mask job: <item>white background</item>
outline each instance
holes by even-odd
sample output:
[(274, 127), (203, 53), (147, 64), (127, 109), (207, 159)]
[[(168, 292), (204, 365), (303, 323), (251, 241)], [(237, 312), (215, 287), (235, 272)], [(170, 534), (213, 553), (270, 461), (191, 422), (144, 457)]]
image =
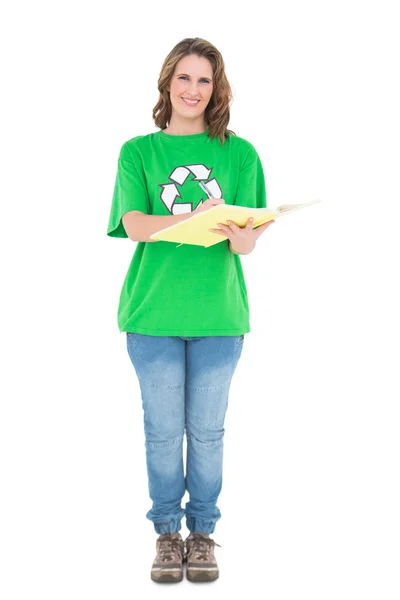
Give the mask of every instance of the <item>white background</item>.
[[(397, 599), (400, 593), (399, 566), (399, 291), (399, 21), (395, 16), (395, 2), (316, 1), (217, 3), (60, 2), (10, 3), (1, 10), (2, 92), (1, 96), (2, 342), (0, 594), (3, 599), (125, 599), (160, 596), (227, 597), (234, 592), (274, 600)], [(149, 580), (157, 535), (145, 515), (149, 507), (139, 384), (116, 321), (120, 289), (136, 243), (106, 236), (119, 148), (129, 138), (157, 130), (150, 114), (158, 98), (157, 81), (164, 57), (183, 37), (205, 37), (221, 51), (234, 94), (229, 127), (254, 145), (263, 161), (269, 206), (322, 199), (321, 203), (277, 220), (261, 237), (253, 254), (242, 257), (251, 308), (251, 332), (245, 336), (242, 356), (232, 382), (225, 437), (224, 483), (219, 503), (222, 515), (213, 534), (221, 577), (214, 584), (160, 586)]]

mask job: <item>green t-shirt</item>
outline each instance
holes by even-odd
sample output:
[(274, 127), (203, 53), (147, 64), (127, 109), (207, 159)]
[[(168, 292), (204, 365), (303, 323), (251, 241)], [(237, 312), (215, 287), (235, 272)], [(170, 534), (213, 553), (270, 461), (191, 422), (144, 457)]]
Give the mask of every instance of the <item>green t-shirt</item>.
[[(250, 332), (248, 297), (240, 257), (229, 250), (229, 239), (224, 239), (219, 243), (209, 247), (160, 241), (152, 242), (137, 242), (120, 294), (118, 313), (118, 330), (157, 336), (237, 336)], [(212, 193), (212, 197), (224, 199), (225, 203), (260, 208), (267, 206), (264, 174), (259, 156), (251, 143), (235, 135), (230, 135), (223, 146), (218, 138), (210, 138), (207, 131), (197, 134), (175, 136), (159, 130), (155, 133), (137, 136), (124, 143), (121, 147), (107, 232), (110, 237), (124, 238), (128, 237), (121, 220), (123, 214), (134, 209), (150, 215), (170, 215), (191, 212), (208, 197), (197, 182), (203, 181)]]

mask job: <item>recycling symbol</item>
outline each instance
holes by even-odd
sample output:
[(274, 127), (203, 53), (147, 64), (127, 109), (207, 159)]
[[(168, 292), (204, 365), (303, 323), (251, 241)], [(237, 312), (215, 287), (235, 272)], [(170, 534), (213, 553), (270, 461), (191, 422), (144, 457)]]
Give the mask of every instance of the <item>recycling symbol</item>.
[[(162, 189), (160, 196), (161, 200), (172, 216), (173, 215), (184, 214), (193, 212), (193, 202), (180, 202), (175, 199), (182, 198), (178, 186), (183, 186), (189, 176), (193, 174), (193, 181), (204, 183), (208, 191), (206, 193), (208, 197), (218, 198), (222, 198), (222, 191), (215, 177), (209, 180), (212, 168), (208, 169), (204, 164), (195, 164), (193, 165), (179, 166), (174, 169), (168, 178), (172, 183), (158, 184)], [(203, 189), (199, 184), (199, 193), (204, 195)], [(203, 203), (203, 198), (201, 198), (199, 204)]]

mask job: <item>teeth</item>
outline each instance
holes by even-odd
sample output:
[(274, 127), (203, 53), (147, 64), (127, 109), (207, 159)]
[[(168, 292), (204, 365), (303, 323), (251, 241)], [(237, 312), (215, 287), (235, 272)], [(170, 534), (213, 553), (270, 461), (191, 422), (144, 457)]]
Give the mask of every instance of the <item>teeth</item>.
[(184, 101), (188, 103), (193, 105), (198, 103), (198, 100), (193, 101), (183, 98)]

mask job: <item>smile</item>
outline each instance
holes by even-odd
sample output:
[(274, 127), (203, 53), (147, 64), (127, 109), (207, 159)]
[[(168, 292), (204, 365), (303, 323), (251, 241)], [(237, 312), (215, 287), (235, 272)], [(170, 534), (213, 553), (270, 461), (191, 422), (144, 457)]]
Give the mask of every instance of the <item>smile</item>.
[(190, 106), (194, 106), (200, 101), (198, 100), (191, 100), (184, 98), (181, 99), (188, 105)]

